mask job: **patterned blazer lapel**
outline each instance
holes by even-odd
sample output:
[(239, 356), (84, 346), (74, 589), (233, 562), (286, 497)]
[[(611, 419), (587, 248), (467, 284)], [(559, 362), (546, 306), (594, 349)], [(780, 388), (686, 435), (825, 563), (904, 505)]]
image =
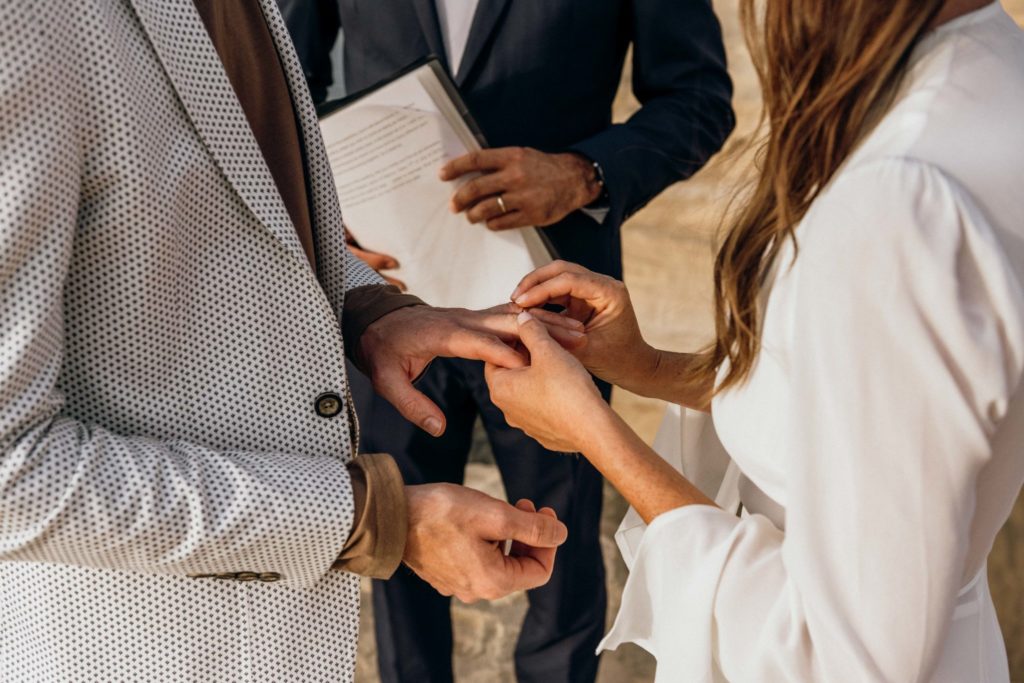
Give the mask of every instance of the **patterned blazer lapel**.
[(306, 78), (286, 25), (279, 11), (277, 0), (259, 0), (284, 70), (301, 132), (308, 188), (311, 198), (314, 236), (318, 262), (318, 279), (330, 302), (340, 311), (343, 306), (345, 287), (344, 283), (346, 246), (342, 214), (333, 177), (314, 104), (308, 90)]
[(279, 11), (277, 0), (260, 0), (261, 5), (282, 64), (300, 128), (308, 177), (307, 181), (312, 200), (314, 230), (320, 238), (322, 232), (341, 230), (342, 221), (338, 198), (314, 104), (310, 95), (306, 78), (286, 25)]
[(307, 259), (275, 182), (217, 53), (192, 0), (131, 0), (137, 15), (178, 97), (209, 152), (228, 181), (251, 212), (296, 258), (307, 264)]

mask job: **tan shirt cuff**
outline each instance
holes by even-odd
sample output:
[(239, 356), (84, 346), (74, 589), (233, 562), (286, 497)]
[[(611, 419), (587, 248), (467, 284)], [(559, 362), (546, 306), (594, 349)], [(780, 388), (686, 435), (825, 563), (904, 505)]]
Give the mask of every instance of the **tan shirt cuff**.
[(378, 285), (356, 287), (346, 292), (342, 318), (342, 332), (348, 358), (358, 366), (360, 365), (355, 353), (360, 339), (365, 331), (373, 322), (396, 310), (407, 307), (426, 304), (416, 296), (403, 293), (395, 285)]
[(352, 532), (333, 568), (373, 578), (386, 580), (395, 572), (402, 560), (406, 543), (408, 526), (407, 504), (402, 476), (393, 458), (388, 454), (359, 455), (348, 464), (355, 502), (355, 516)]

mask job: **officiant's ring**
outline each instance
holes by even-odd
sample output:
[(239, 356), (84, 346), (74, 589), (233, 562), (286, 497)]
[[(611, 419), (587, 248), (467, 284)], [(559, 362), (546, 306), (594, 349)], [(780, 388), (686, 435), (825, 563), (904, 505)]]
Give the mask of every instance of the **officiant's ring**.
[(508, 213), (508, 210), (503, 198), (500, 194), (496, 198), (500, 210), (503, 215)]

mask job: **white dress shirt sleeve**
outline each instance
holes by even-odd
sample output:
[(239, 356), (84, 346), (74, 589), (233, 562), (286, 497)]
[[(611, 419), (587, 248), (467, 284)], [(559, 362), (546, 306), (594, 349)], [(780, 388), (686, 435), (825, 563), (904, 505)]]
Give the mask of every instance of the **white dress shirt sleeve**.
[(934, 167), (907, 160), (884, 160), (846, 173), (815, 203), (800, 229), (796, 264), (777, 282), (768, 311), (785, 321), (780, 351), (786, 380), (751, 383), (752, 399), (776, 402), (785, 438), (769, 456), (786, 463), (785, 532), (757, 514), (743, 519), (709, 506), (690, 506), (659, 516), (646, 532), (624, 594), (622, 614), (603, 646), (633, 641), (656, 654), (659, 681), (709, 681), (719, 672), (732, 681), (924, 681), (936, 667), (959, 590), (979, 567), (968, 555), (971, 518), (986, 502), (975, 494), (979, 472), (992, 457), (991, 440), (1020, 381), (1024, 350), (1021, 291), (983, 214), (959, 186)]

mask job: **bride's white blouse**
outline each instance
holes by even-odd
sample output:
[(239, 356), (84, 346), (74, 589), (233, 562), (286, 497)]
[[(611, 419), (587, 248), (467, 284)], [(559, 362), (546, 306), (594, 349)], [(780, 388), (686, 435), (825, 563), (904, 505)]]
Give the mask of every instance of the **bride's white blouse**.
[(1024, 35), (997, 3), (940, 27), (919, 44), (895, 105), (812, 206), (797, 232), (798, 258), (791, 248), (777, 267), (765, 304), (763, 350), (749, 382), (716, 398), (712, 413), (720, 438), (744, 474), (742, 492), (749, 515), (742, 518), (710, 506), (690, 506), (662, 515), (646, 531), (625, 591), (622, 611), (603, 647), (634, 641), (657, 655), (659, 681), (894, 681), (990, 682), (1008, 680), (1005, 653), (984, 575), (986, 557), (1024, 482), (1024, 399), (1019, 389), (1024, 358)]

